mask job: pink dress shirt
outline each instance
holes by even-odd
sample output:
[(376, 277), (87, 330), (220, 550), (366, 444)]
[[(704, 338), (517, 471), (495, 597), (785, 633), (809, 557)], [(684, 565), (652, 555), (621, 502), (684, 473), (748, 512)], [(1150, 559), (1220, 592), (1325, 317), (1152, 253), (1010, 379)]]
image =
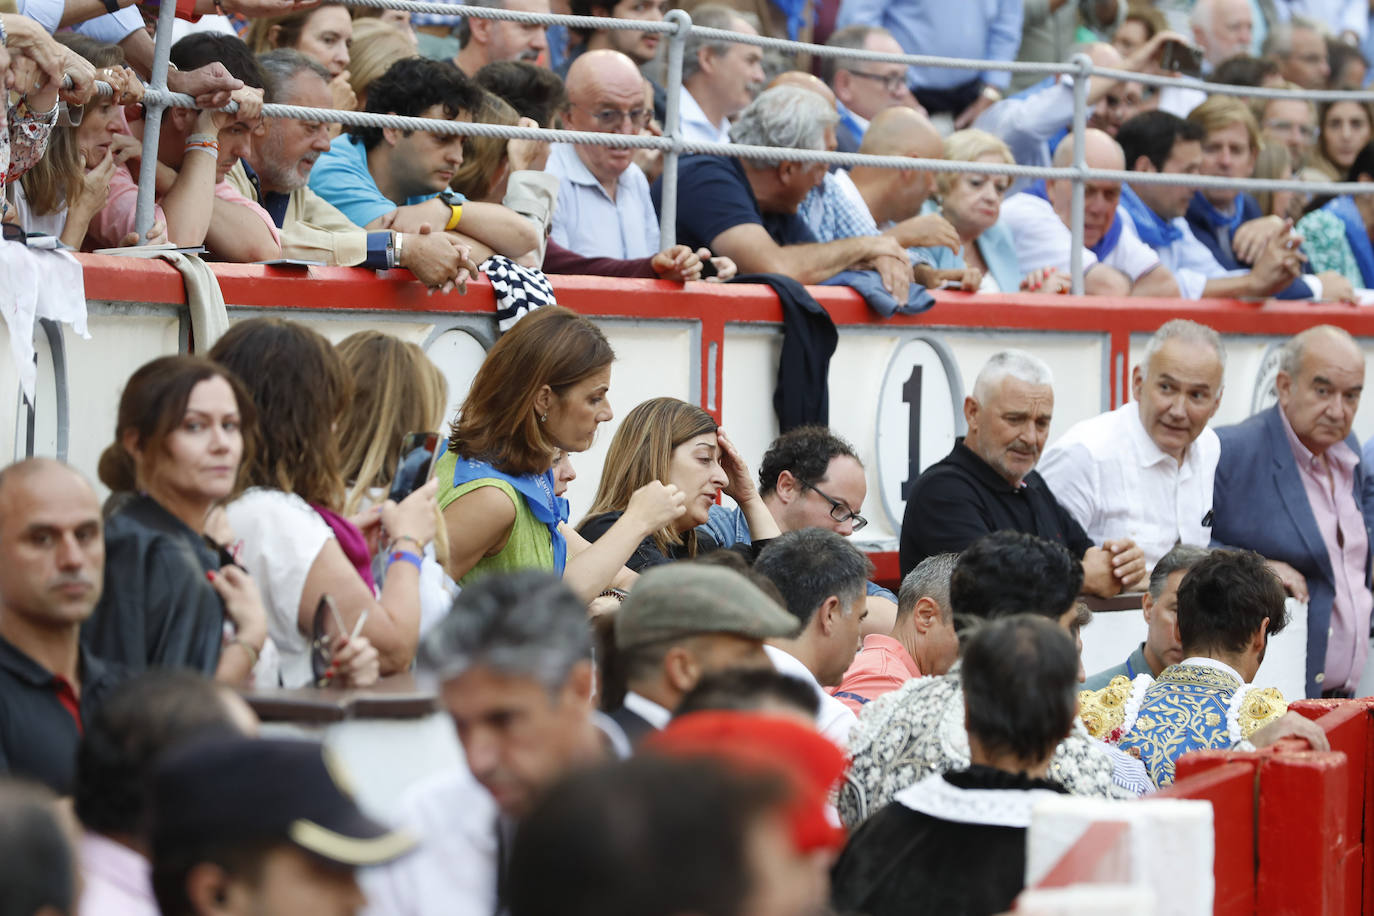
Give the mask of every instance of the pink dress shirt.
[(1366, 580), (1368, 538), (1364, 520), (1354, 496), (1354, 472), (1361, 458), (1343, 441), (1327, 449), (1324, 461), (1306, 448), (1293, 430), (1285, 414), (1280, 409), (1280, 415), (1313, 514), (1327, 550), (1335, 587), (1322, 688), (1326, 690), (1354, 690), (1359, 683), (1368, 651), (1368, 634), (1374, 599)]
[(865, 704), (900, 687), (911, 679), (921, 677), (922, 673), (914, 660), (898, 640), (887, 635), (871, 634), (864, 639), (863, 646), (846, 672), (841, 682), (832, 695), (851, 708), (857, 715)]
[(148, 860), (132, 849), (97, 833), (87, 831), (81, 836), (79, 852), (83, 883), (78, 909), (79, 916), (159, 916), (159, 909), (153, 894)]

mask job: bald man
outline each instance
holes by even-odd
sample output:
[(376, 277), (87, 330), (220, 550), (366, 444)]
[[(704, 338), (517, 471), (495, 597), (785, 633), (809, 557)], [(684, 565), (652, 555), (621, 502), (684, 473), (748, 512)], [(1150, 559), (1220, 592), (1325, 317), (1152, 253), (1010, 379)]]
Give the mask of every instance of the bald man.
[(76, 750), (85, 721), (119, 675), (79, 646), (79, 630), (99, 600), (103, 581), (105, 552), (99, 499), (87, 481), (72, 469), (51, 459), (35, 458), (12, 465), (0, 472), (0, 769), (45, 783), (62, 795), (72, 792)]
[(1291, 596), (1307, 603), (1307, 696), (1350, 697), (1359, 685), (1367, 655), (1372, 598), (1368, 584), (1371, 508), (1361, 492), (1367, 469), (1360, 464), (1358, 440), (1350, 433), (1363, 389), (1365, 356), (1348, 331), (1322, 324), (1298, 334), (1281, 347), (1275, 387), (1279, 403), (1238, 424), (1217, 429), (1221, 449), (1213, 487), (1212, 543), (1251, 549), (1265, 556)]
[[(561, 179), (551, 232), (552, 241), (585, 257), (632, 259), (652, 256), (660, 250), (660, 233), (645, 174), (633, 161), (633, 149), (554, 143), (545, 170)], [(585, 52), (572, 63), (566, 79), (568, 106), (564, 114), (564, 125), (572, 130), (633, 135), (641, 132), (653, 115), (645, 103), (644, 79), (635, 63), (622, 52), (604, 49)]]
[[(933, 173), (917, 170), (900, 170), (865, 167), (830, 171), (797, 210), (819, 241), (881, 235), (891, 236), (903, 247), (945, 246), (957, 250), (960, 241), (953, 227), (939, 214), (918, 215), (934, 188)], [(943, 159), (943, 141), (925, 116), (911, 108), (893, 108), (880, 112), (871, 123), (859, 151), (864, 154)], [(946, 278), (962, 284), (968, 278), (975, 290), (981, 278), (967, 271), (939, 271), (922, 263), (912, 277), (924, 287), (938, 286)], [(775, 78), (774, 85), (786, 83), (808, 89), (835, 103), (830, 88), (812, 75), (793, 71)]]
[[(1094, 181), (1085, 183), (1083, 255), (1086, 292), (1097, 295), (1179, 297), (1179, 286), (1156, 252), (1132, 233), (1124, 231), (1116, 212), (1121, 192), (1120, 182)], [(1072, 239), (1070, 229), (1073, 184), (1067, 180), (1046, 181), (1044, 191), (1030, 190), (1008, 197), (1001, 208), (1001, 220), (1013, 234), (1021, 275), (1032, 277), (1030, 289), (1040, 282), (1042, 291), (1066, 291), (1071, 257)], [(1114, 139), (1098, 129), (1088, 129), (1085, 134), (1085, 164), (1091, 169), (1124, 170), (1124, 153)], [(1075, 146), (1072, 136), (1063, 139), (1052, 160), (1054, 167), (1072, 166)]]

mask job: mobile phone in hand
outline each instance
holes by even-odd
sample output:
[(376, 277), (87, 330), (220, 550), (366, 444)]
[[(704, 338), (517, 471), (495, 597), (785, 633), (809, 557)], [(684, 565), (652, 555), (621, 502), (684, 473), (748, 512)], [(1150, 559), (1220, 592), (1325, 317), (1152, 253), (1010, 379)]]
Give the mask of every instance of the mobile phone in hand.
[(1160, 57), (1160, 68), (1166, 72), (1177, 72), (1183, 75), (1193, 77), (1200, 77), (1203, 58), (1203, 53), (1201, 49), (1173, 40), (1165, 42), (1162, 47)]
[(388, 498), (392, 501), (399, 502), (403, 500), (427, 481), (432, 470), (439, 443), (439, 434), (432, 432), (418, 432), (408, 434), (403, 441), (397, 466)]

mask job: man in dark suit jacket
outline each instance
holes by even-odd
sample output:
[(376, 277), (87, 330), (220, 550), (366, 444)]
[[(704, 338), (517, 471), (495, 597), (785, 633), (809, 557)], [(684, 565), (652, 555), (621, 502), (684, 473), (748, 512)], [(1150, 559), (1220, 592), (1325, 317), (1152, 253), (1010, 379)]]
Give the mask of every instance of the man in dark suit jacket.
[(765, 639), (795, 636), (798, 620), (740, 573), (719, 566), (684, 562), (660, 566), (645, 573), (614, 616), (614, 652), (609, 661), (606, 680), (611, 688), (625, 687), (623, 704), (609, 713), (634, 745), (664, 727), (682, 698), (706, 673), (740, 667), (772, 668), (762, 646)]
[(1307, 696), (1351, 696), (1358, 685), (1368, 650), (1371, 607), (1369, 508), (1362, 496), (1364, 470), (1359, 463), (1359, 444), (1350, 431), (1364, 381), (1364, 356), (1347, 331), (1320, 325), (1303, 332), (1284, 345), (1276, 387), (1280, 403), (1237, 425), (1218, 429), (1221, 452), (1214, 485), (1213, 544), (1249, 548), (1265, 556), (1291, 596), (1307, 601)]

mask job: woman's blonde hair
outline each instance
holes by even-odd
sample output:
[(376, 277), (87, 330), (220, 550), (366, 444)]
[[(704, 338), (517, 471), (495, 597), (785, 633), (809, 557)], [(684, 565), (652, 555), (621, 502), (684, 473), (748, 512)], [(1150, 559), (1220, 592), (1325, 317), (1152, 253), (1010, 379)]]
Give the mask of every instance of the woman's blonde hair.
[[(1263, 144), (1256, 159), (1253, 177), (1264, 179), (1282, 179), (1290, 176), (1293, 166), (1289, 152), (1285, 144), (1275, 142)], [(1272, 213), (1274, 191), (1265, 190), (1253, 192), (1263, 214), (1268, 215)], [(1288, 214), (1276, 214), (1282, 217)]]
[(393, 26), (378, 19), (356, 19), (353, 24), (353, 33), (350, 45), (350, 84), (358, 100), (359, 111), (364, 108), (368, 89), (372, 83), (382, 76), (396, 61), (417, 56), (415, 47)]
[[(986, 155), (995, 155), (1002, 161), (1009, 164), (1014, 164), (1015, 160), (1007, 144), (1000, 138), (984, 130), (970, 128), (954, 132), (946, 138), (944, 145), (944, 159), (952, 161), (974, 162)], [(937, 194), (942, 195), (948, 194), (961, 173), (941, 172), (936, 175)]]
[(441, 372), (418, 345), (378, 331), (370, 330), (352, 334), (335, 347), (353, 384), (353, 395), (338, 422), (337, 434), (340, 444), (340, 470), (348, 487), (342, 515), (355, 515), (371, 489), (390, 486), (404, 437), (411, 432), (437, 431), (443, 422), (448, 388)]
[[(635, 490), (656, 480), (668, 483), (673, 452), (680, 445), (698, 436), (715, 433), (719, 426), (703, 408), (674, 398), (660, 397), (639, 404), (626, 415), (611, 441), (603, 467), (595, 499), (587, 518), (610, 512), (625, 511)], [(697, 549), (696, 530), (680, 533), (670, 525), (653, 533), (654, 544), (666, 555), (673, 546), (686, 545), (688, 556), (695, 556)]]
[[(450, 183), (450, 187), (474, 201), (484, 200), (489, 194), (506, 160), (507, 141), (499, 138), (468, 136), (463, 139), (463, 161)], [(482, 89), (482, 104), (472, 117), (473, 122), (515, 127), (519, 120), (519, 114), (505, 101), (491, 92)]]
[[(74, 196), (77, 184), (83, 179), (85, 166), (77, 137), (79, 127), (67, 125), (52, 128), (45, 154), (19, 181), (32, 214), (43, 215), (54, 213), (63, 207)], [(121, 48), (76, 33), (62, 33), (55, 37), (59, 42), (79, 54), (98, 69), (123, 66), (126, 59)], [(100, 99), (94, 99), (91, 104), (100, 104)], [(89, 163), (92, 168), (98, 163)]]

